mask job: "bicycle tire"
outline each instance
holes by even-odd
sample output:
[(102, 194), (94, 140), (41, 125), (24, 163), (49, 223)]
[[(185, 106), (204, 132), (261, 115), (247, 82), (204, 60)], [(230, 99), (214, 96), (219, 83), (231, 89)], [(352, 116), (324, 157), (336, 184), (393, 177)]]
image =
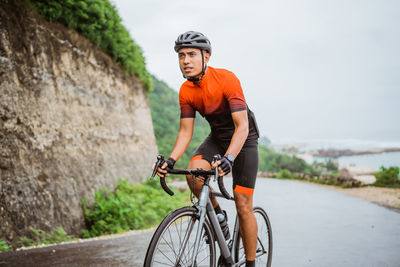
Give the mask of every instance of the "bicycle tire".
[[(165, 217), (154, 234), (148, 248), (145, 259), (144, 267), (167, 266), (189, 266), (193, 252), (193, 248), (199, 221), (197, 217), (197, 210), (193, 207), (183, 207), (175, 210)], [(199, 250), (197, 258), (197, 262), (196, 266), (215, 266), (216, 251), (215, 250), (215, 243), (212, 229), (208, 220), (205, 219), (202, 236), (199, 246)], [(188, 240), (182, 255), (181, 260), (177, 265), (176, 263), (180, 257), (178, 255), (184, 241), (186, 232), (188, 235)], [(194, 223), (190, 231), (190, 222)]]
[[(263, 255), (256, 257), (255, 262), (256, 262), (255, 266), (264, 266), (271, 267), (273, 247), (272, 230), (270, 222), (267, 213), (260, 207), (254, 207), (253, 209), (257, 222), (258, 231), (257, 236), (257, 253), (264, 251)], [(234, 257), (235, 255), (235, 262), (237, 262), (241, 259), (245, 257), (243, 245), (241, 239), (240, 234), (238, 234), (238, 238), (236, 239)]]

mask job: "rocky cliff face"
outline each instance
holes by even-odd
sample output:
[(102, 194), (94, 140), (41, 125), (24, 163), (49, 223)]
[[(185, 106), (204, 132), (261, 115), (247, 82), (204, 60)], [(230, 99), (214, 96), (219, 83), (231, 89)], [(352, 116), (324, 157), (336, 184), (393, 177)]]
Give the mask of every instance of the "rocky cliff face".
[(157, 151), (146, 92), (138, 79), (126, 75), (111, 59), (82, 36), (58, 24), (46, 22), (36, 14), (21, 4), (0, 1), (0, 197), (0, 237), (15, 241), (18, 236), (27, 235), (29, 226), (46, 230), (61, 226), (70, 234), (79, 234), (84, 224), (81, 202), (84, 197), (93, 198), (93, 192), (103, 186), (114, 188), (119, 178), (128, 178), (132, 181), (138, 181), (148, 175)]

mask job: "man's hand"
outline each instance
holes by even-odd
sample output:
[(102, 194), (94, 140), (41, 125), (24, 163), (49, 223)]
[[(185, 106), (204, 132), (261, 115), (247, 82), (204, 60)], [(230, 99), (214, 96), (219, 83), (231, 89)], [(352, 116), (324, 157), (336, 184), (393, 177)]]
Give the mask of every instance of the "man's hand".
[(212, 163), (212, 167), (214, 168), (218, 167), (218, 171), (220, 176), (224, 176), (228, 174), (231, 171), (232, 167), (232, 162), (225, 156), (224, 156), (219, 160), (217, 161)]
[[(157, 173), (157, 174), (159, 177), (163, 177), (168, 176), (166, 169), (168, 167), (169, 169), (173, 169), (174, 166), (176, 161), (172, 158), (170, 157), (164, 162), (162, 166), (158, 168)], [(154, 171), (155, 166), (154, 164), (152, 168)]]

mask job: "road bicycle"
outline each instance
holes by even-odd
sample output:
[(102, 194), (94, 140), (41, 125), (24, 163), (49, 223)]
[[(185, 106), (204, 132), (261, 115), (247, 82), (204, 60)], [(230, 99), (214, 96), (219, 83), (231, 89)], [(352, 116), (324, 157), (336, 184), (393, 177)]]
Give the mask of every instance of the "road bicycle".
[[(218, 168), (211, 170), (197, 169), (193, 170), (187, 169), (182, 170), (166, 168), (168, 173), (173, 174), (191, 175), (192, 179), (200, 179), (204, 182), (199, 196), (197, 202), (192, 197), (193, 206), (182, 207), (175, 210), (165, 217), (155, 232), (148, 247), (144, 263), (144, 267), (156, 266), (208, 266), (240, 266), (245, 265), (246, 260), (239, 230), (239, 221), (236, 213), (235, 223), (231, 240), (226, 241), (209, 196), (223, 197), (229, 200), (233, 200), (233, 198), (227, 191), (224, 186), (222, 177), (218, 176)], [(258, 228), (256, 259), (256, 266), (270, 266), (272, 259), (272, 231), (270, 222), (266, 212), (260, 207), (254, 207), (254, 212), (257, 220)], [(160, 177), (161, 186), (171, 197), (174, 193), (167, 185), (165, 181), (165, 177)], [(163, 156), (159, 155), (153, 172), (152, 177), (156, 175), (157, 169), (165, 162)], [(210, 187), (210, 181), (212, 176), (217, 181), (220, 192), (213, 191)], [(216, 262), (216, 243), (218, 243), (220, 251), (220, 257)], [(220, 155), (215, 155), (214, 160), (220, 159)]]

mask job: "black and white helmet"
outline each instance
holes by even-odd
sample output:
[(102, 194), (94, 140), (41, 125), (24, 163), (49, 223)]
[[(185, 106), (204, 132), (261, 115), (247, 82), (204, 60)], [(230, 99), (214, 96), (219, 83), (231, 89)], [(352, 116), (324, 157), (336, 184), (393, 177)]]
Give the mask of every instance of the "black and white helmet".
[(186, 33), (180, 34), (175, 42), (175, 44), (174, 48), (177, 53), (179, 49), (188, 47), (193, 48), (197, 48), (202, 49), (208, 51), (211, 56), (211, 54), (212, 49), (211, 48), (211, 44), (208, 38), (201, 33), (200, 32), (192, 31), (187, 31)]

